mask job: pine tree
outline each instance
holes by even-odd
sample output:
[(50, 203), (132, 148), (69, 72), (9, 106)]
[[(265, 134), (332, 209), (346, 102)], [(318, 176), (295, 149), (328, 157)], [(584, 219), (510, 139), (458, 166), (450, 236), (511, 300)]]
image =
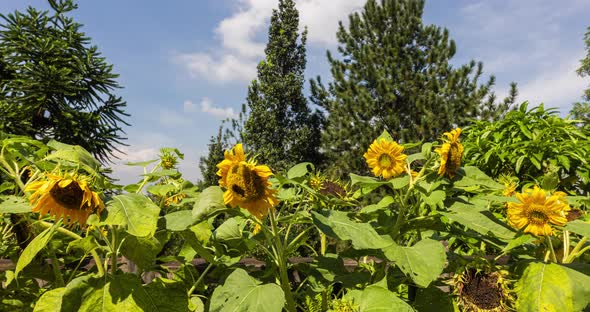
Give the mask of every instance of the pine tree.
[[(581, 127), (590, 127), (590, 85), (584, 92), (583, 98), (585, 102), (578, 102), (574, 104), (570, 112), (574, 119), (582, 120)], [(580, 66), (577, 70), (578, 75), (582, 77), (590, 77), (590, 28), (589, 26), (585, 34), (584, 38), (586, 49), (587, 54), (584, 58), (580, 60)]]
[(298, 30), (299, 24), (299, 15), (293, 0), (280, 0), (278, 10), (274, 10), (271, 19), (269, 30), (269, 41), (265, 50), (266, 58), (258, 64), (258, 78), (249, 85), (247, 100), (248, 115), (241, 135), (246, 148), (255, 155), (259, 161), (268, 165), (275, 170), (284, 170), (299, 162), (306, 161), (319, 162), (320, 129), (322, 120), (321, 114), (316, 111), (311, 111), (303, 94), (304, 72), (306, 64), (306, 30), (300, 35)]
[(319, 78), (311, 81), (312, 101), (325, 109), (328, 114), (322, 139), (322, 147), (335, 174), (351, 172), (363, 172), (366, 168), (362, 155), (374, 139), (385, 129), (401, 142), (412, 142), (435, 139), (456, 126), (464, 126), (472, 118), (493, 119), (505, 113), (514, 101), (516, 94), (516, 85), (512, 84), (511, 96), (497, 105), (491, 89), (495, 82), (493, 76), (483, 85), (477, 84), (482, 72), (482, 64), (474, 62), (455, 68), (448, 63), (456, 51), (455, 42), (449, 38), (449, 31), (433, 25), (424, 25), (422, 19), (424, 0), (383, 0), (378, 3), (374, 0), (368, 0), (362, 12), (350, 14), (348, 30), (341, 22), (337, 34), (340, 57), (335, 57), (328, 51), (327, 56), (330, 63), (333, 80), (326, 89)]
[(224, 140), (223, 131), (223, 123), (219, 128), (217, 136), (212, 136), (208, 145), (208, 153), (206, 157), (202, 156), (199, 161), (199, 166), (202, 175), (202, 179), (199, 184), (199, 188), (203, 189), (210, 186), (218, 185), (219, 176), (217, 176), (217, 166), (224, 158), (224, 150), (228, 147), (224, 144)]
[(53, 139), (66, 143), (81, 145), (102, 161), (106, 161), (123, 139), (121, 125), (128, 125), (123, 119), (127, 115), (124, 111), (126, 103), (113, 92), (121, 86), (115, 80), (118, 76), (112, 72), (112, 67), (101, 55), (96, 46), (90, 46), (90, 39), (79, 29), (83, 26), (67, 15), (78, 7), (70, 0), (48, 0), (53, 12), (46, 11), (42, 12), (30, 7), (25, 13), (21, 12), (0, 16), (4, 20), (0, 32), (0, 131), (14, 134), (25, 135), (45, 141)]

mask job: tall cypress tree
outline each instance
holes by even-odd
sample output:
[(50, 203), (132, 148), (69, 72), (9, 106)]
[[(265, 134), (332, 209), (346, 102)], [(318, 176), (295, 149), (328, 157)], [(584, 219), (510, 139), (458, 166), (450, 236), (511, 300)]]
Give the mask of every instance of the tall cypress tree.
[(362, 12), (350, 14), (348, 30), (341, 22), (337, 34), (340, 57), (336, 58), (328, 51), (327, 56), (330, 63), (333, 80), (326, 89), (319, 78), (311, 81), (312, 101), (328, 111), (322, 146), (335, 173), (360, 172), (366, 168), (362, 156), (369, 145), (385, 129), (395, 138), (403, 142), (409, 142), (434, 139), (455, 126), (463, 126), (473, 118), (493, 119), (499, 117), (514, 101), (516, 94), (516, 85), (512, 84), (511, 96), (497, 105), (491, 89), (495, 81), (492, 76), (484, 85), (477, 84), (482, 72), (482, 64), (474, 62), (455, 68), (448, 63), (456, 51), (456, 45), (449, 37), (449, 31), (433, 25), (424, 25), (422, 20), (424, 1), (420, 0), (368, 0)]
[(269, 40), (265, 50), (266, 58), (257, 66), (258, 76), (249, 86), (247, 100), (248, 115), (242, 133), (243, 142), (250, 151), (257, 155), (259, 161), (269, 165), (275, 170), (284, 170), (299, 162), (306, 161), (319, 162), (320, 131), (322, 116), (316, 111), (311, 111), (303, 94), (304, 72), (306, 64), (306, 51), (305, 47), (307, 32), (299, 33), (299, 15), (293, 0), (280, 0), (278, 10), (274, 10), (271, 19), (269, 30)]

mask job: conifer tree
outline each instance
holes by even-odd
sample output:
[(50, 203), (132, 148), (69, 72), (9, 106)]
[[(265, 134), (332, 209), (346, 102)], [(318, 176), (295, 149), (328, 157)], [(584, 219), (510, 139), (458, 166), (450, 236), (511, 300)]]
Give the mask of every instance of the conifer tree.
[(91, 152), (102, 161), (106, 161), (124, 140), (122, 126), (127, 124), (123, 119), (129, 115), (124, 112), (126, 104), (115, 92), (120, 87), (110, 65), (80, 29), (82, 26), (67, 15), (77, 8), (72, 0), (48, 0), (52, 11), (39, 11), (31, 7), (25, 12), (17, 12), (0, 16), (0, 131), (13, 134), (25, 135), (45, 141), (53, 139), (66, 143), (79, 145)]
[[(585, 102), (578, 102), (574, 104), (570, 112), (574, 118), (582, 121), (581, 127), (582, 126), (588, 127), (590, 124), (590, 86), (584, 90), (583, 98)], [(589, 26), (585, 34), (584, 38), (586, 49), (587, 54), (584, 58), (580, 60), (580, 66), (577, 70), (578, 75), (582, 77), (590, 77), (590, 28)]]
[(455, 68), (448, 63), (456, 52), (455, 42), (450, 39), (448, 30), (432, 25), (424, 25), (422, 19), (424, 0), (368, 0), (362, 11), (350, 15), (347, 29), (341, 22), (337, 34), (340, 57), (335, 57), (328, 51), (327, 56), (330, 63), (333, 80), (326, 89), (319, 77), (311, 81), (312, 101), (326, 110), (328, 114), (322, 139), (322, 148), (328, 158), (328, 162), (337, 174), (349, 172), (361, 172), (366, 169), (362, 155), (373, 140), (385, 129), (396, 139), (405, 142), (435, 139), (453, 127), (466, 125), (470, 119), (495, 119), (504, 114), (515, 100), (516, 87), (513, 83), (510, 96), (501, 103), (496, 103), (491, 88), (495, 82), (493, 76), (481, 86), (478, 81), (482, 73), (482, 64), (474, 62)]
[(246, 148), (256, 156), (259, 162), (270, 165), (273, 170), (284, 170), (299, 162), (306, 161), (319, 162), (320, 129), (322, 118), (321, 114), (316, 111), (311, 111), (303, 94), (304, 72), (306, 64), (306, 41), (307, 31), (299, 32), (299, 15), (293, 0), (279, 0), (278, 10), (274, 10), (271, 18), (269, 30), (269, 40), (265, 50), (266, 58), (257, 66), (258, 76), (251, 84), (248, 89), (247, 104), (247, 115), (241, 135)]
[(202, 156), (199, 161), (199, 167), (201, 171), (202, 176), (202, 180), (200, 182), (199, 187), (203, 189), (210, 186), (218, 185), (219, 176), (217, 176), (217, 166), (224, 158), (224, 150), (228, 148), (224, 142), (225, 142), (223, 134), (223, 123), (219, 128), (217, 136), (212, 136), (208, 145), (208, 153), (206, 157)]

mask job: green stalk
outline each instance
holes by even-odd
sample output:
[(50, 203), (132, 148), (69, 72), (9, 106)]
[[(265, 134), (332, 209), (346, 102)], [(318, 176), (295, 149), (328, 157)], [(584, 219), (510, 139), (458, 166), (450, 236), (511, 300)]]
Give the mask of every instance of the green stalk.
[(65, 283), (62, 275), (60, 270), (58, 260), (54, 251), (50, 244), (48, 244), (47, 247), (50, 259), (51, 259), (51, 265), (55, 278), (56, 285), (59, 289), (59, 287), (64, 287)]
[(203, 271), (197, 280), (192, 286), (188, 292), (188, 296), (190, 297), (196, 288), (204, 278), (212, 267), (213, 267), (213, 263), (209, 263), (205, 270)]
[[(94, 260), (100, 276), (104, 275), (104, 268), (102, 264), (101, 260), (99, 256), (94, 249), (90, 252)], [(61, 227), (57, 227), (56, 230), (61, 233), (70, 237), (77, 240), (82, 239), (82, 237), (68, 230)], [(48, 222), (42, 221), (38, 221), (40, 225), (44, 226), (45, 228), (49, 228), (54, 225), (53, 224)]]
[(554, 263), (557, 263), (557, 259), (555, 253), (550, 237), (547, 235), (545, 235), (546, 240), (547, 244), (548, 247), (550, 251), (551, 259)]
[(293, 297), (288, 276), (287, 264), (287, 260), (284, 253), (285, 247), (283, 243), (280, 238), (278, 228), (276, 223), (275, 214), (274, 210), (270, 212), (270, 219), (272, 228), (273, 240), (277, 253), (277, 259), (275, 259), (277, 265), (279, 270), (280, 285), (284, 293), (287, 304), (287, 310), (290, 312), (296, 312), (296, 304)]
[(582, 254), (585, 250), (584, 249), (581, 253), (580, 250), (586, 242), (588, 239), (587, 237), (583, 237), (576, 245), (564, 262), (565, 263), (570, 263), (577, 257)]
[[(141, 192), (143, 188), (149, 180), (150, 177), (148, 176), (146, 176), (140, 184), (137, 190), (136, 191), (137, 194), (141, 193)], [(150, 173), (153, 173), (160, 167), (160, 163), (156, 164)], [(144, 173), (148, 173), (145, 171), (145, 167), (144, 169)]]
[(117, 253), (118, 255), (117, 242), (117, 227), (113, 225), (112, 230), (112, 244), (113, 248), (112, 249), (111, 270), (111, 274), (115, 275), (117, 270), (118, 265), (117, 260), (118, 262)]

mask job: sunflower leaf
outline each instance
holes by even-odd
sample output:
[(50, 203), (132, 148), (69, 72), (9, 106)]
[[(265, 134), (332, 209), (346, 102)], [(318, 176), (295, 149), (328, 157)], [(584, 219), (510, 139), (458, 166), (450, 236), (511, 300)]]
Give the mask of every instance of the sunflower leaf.
[(420, 287), (427, 287), (432, 281), (437, 279), (443, 270), (446, 259), (445, 251), (443, 245), (437, 241), (429, 239), (425, 239), (420, 241), (412, 247), (403, 247), (395, 244), (383, 249), (383, 253), (389, 260), (394, 261), (399, 268), (414, 281), (415, 284)]
[(547, 264), (545, 263), (533, 262), (528, 265), (517, 284), (516, 289), (517, 296), (516, 307), (517, 311), (529, 312), (538, 311), (582, 311), (590, 302), (590, 276), (584, 274), (564, 266), (552, 263)]
[(15, 272), (15, 279), (18, 275), (20, 271), (21, 272), (35, 257), (49, 242), (55, 233), (56, 228), (60, 226), (60, 222), (57, 222), (52, 226), (46, 229), (34, 238), (27, 246), (23, 251), (18, 260), (16, 265)]
[(215, 288), (211, 298), (210, 309), (211, 312), (222, 312), (229, 311), (236, 312), (243, 311), (278, 312), (282, 311), (285, 303), (284, 294), (280, 286), (274, 283), (268, 284), (262, 284), (255, 279), (249, 276), (247, 272), (242, 269), (236, 269), (230, 274), (222, 285)]
[(156, 231), (160, 208), (149, 199), (143, 195), (139, 194), (124, 194), (115, 196), (107, 203), (106, 208), (108, 214), (104, 223), (110, 225), (120, 225), (125, 226), (128, 233), (135, 236), (142, 237), (152, 236)]

